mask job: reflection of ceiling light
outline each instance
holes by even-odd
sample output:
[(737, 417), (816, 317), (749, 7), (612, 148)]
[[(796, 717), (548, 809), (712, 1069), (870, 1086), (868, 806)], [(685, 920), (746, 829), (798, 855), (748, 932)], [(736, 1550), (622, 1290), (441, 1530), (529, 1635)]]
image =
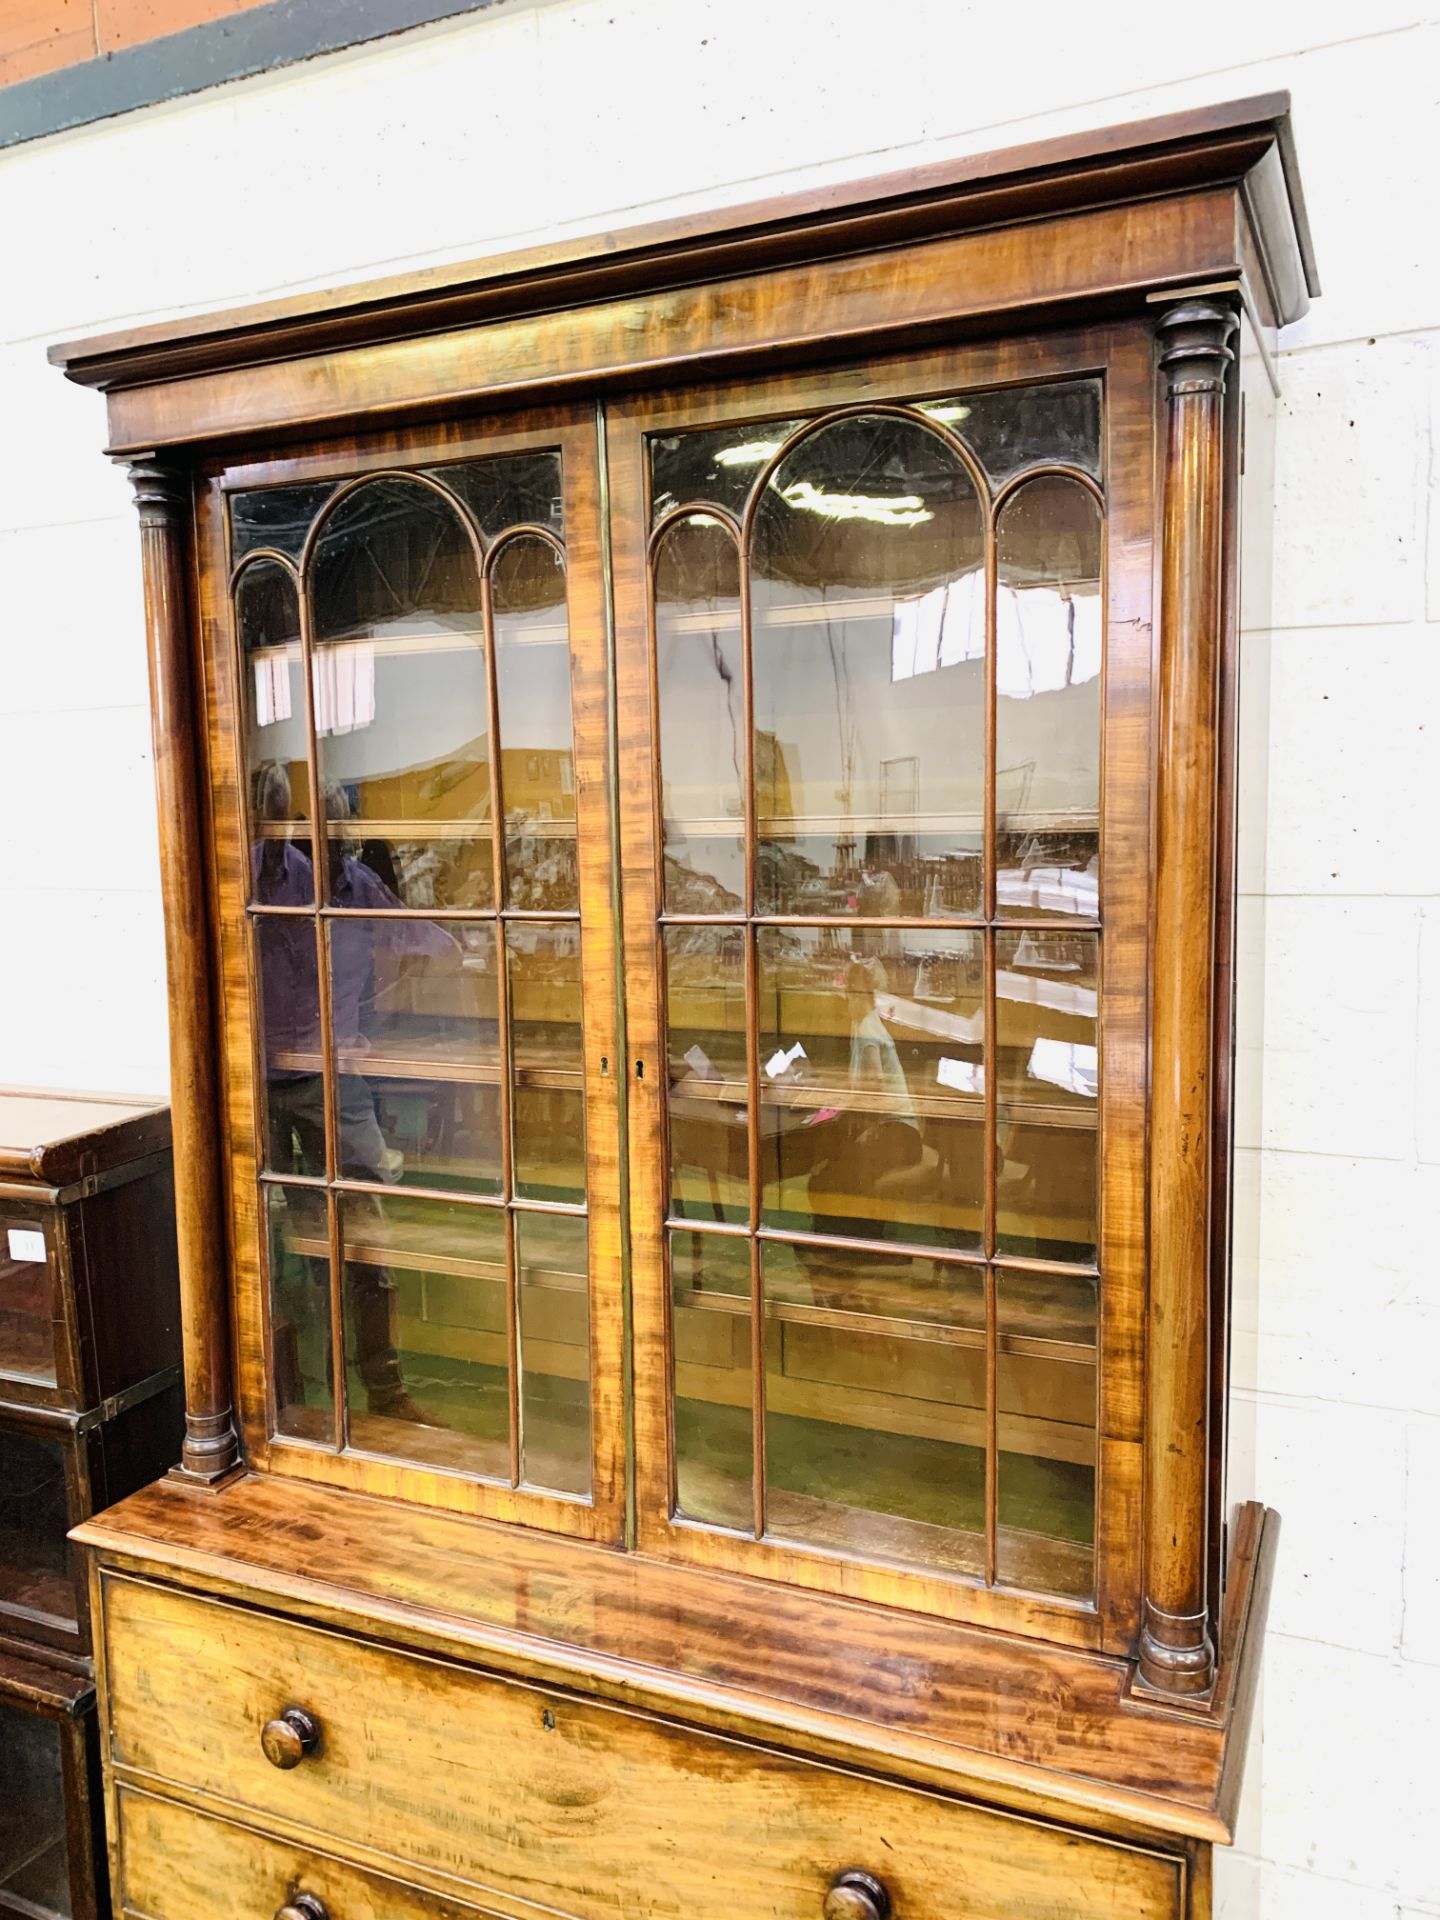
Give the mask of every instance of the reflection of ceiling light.
[(956, 403), (935, 403), (933, 404), (922, 404), (920, 410), (933, 419), (943, 424), (953, 424), (963, 420), (969, 416), (971, 409), (964, 405)]
[(781, 443), (762, 440), (757, 440), (739, 444), (719, 451), (714, 457), (714, 464), (724, 467), (738, 467), (758, 465), (770, 459), (779, 452)]
[(829, 493), (807, 481), (798, 481), (783, 490), (783, 496), (790, 506), (817, 513), (831, 520), (863, 519), (889, 526), (911, 526), (930, 521), (934, 516), (920, 497), (912, 494), (886, 497)]

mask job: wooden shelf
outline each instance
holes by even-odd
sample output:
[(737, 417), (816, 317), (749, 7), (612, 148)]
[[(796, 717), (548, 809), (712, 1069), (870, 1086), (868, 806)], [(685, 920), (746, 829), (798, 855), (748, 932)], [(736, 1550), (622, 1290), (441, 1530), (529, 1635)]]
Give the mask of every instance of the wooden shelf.
[[(345, 820), (324, 823), (327, 837), (339, 840), (393, 839), (400, 840), (489, 840), (494, 832), (489, 816), (449, 820), (355, 816)], [(578, 832), (575, 818), (566, 817), (542, 821), (508, 815), (502, 830), (505, 838), (547, 838), (573, 840)], [(256, 822), (253, 831), (256, 838), (291, 841), (311, 838), (309, 820), (271, 821)], [(437, 916), (443, 917), (444, 908), (436, 908)]]
[[(762, 1082), (760, 1104), (787, 1111), (865, 1113), (898, 1118), (964, 1118), (981, 1124), (985, 1114), (984, 1094), (953, 1091), (913, 1093), (904, 1103), (887, 1091), (851, 1088), (847, 1082), (809, 1081), (804, 1083)], [(998, 1097), (998, 1117), (1003, 1120), (1058, 1129), (1095, 1132), (1098, 1120), (1094, 1104), (1088, 1106), (1041, 1103), (1011, 1096), (1002, 1089)], [(672, 1106), (683, 1101), (743, 1109), (749, 1097), (746, 1082), (735, 1079), (706, 1079), (693, 1075), (671, 1083), (669, 1095)]]

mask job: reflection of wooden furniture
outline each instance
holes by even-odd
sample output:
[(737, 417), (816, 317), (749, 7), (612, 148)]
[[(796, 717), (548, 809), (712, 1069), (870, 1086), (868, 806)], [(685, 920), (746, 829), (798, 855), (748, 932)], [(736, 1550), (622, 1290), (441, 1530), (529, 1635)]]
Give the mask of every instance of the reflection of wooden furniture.
[[(223, 1883), (246, 1919), (492, 1911), (709, 1916), (746, 1907), (782, 1920), (1209, 1920), (1210, 1849), (1232, 1833), (1275, 1530), (1225, 1460), (1233, 753), (1240, 518), (1263, 521), (1272, 330), (1301, 313), (1312, 270), (1281, 100), (1269, 99), (578, 248), (73, 346), (57, 357), (109, 396), (112, 445), (135, 458), (157, 715), (187, 1338), (184, 1472), (87, 1525), (103, 1615), (109, 1818), (124, 1902), (155, 1920), (186, 1920)], [(498, 904), (467, 910), (495, 966), (388, 982), (363, 1050), (320, 1023), (290, 1064), (329, 1089), (322, 1172), (266, 1164), (248, 921), (295, 913), (323, 962), (341, 919), (249, 898), (246, 769), (257, 757), (238, 677), (230, 567), (235, 517), (293, 486), (290, 547), (246, 550), (284, 575), (304, 666), (316, 629), (311, 554), (330, 553), (355, 632), (375, 582), (414, 596), (429, 553), (448, 600), (402, 607), (486, 636), (485, 729), (497, 740), (493, 576), (508, 538), (549, 541), (568, 599), (575, 833), (534, 843), (579, 884), (575, 976), (502, 963), (531, 920), (493, 765), (465, 798)], [(386, 1098), (426, 1083), (493, 1102), (496, 1168), (442, 1164), (459, 1197), (345, 1174), (334, 1109), (362, 1075)], [(1058, 773), (997, 666), (997, 567), (1008, 580), (1103, 582), (1104, 608), (1040, 691), (1082, 736)], [(536, 458), (563, 474), (554, 525), (481, 525), (464, 503)], [(820, 1207), (831, 1107), (851, 1124), (843, 1187), (873, 1232)], [(765, 933), (767, 886), (823, 937), (813, 974)], [(667, 861), (666, 787), (723, 846)], [(525, 1195), (515, 1164), (529, 1154), (567, 1165), (580, 1202)], [(699, 526), (709, 555), (672, 569), (665, 655), (654, 643), (655, 581)], [(664, 660), (693, 641), (687, 699), (666, 745)], [(961, 584), (962, 627), (919, 653), (917, 620)], [(879, 766), (913, 758), (900, 824), (883, 808)], [(796, 1204), (770, 1209), (767, 1174), (781, 1152)], [(311, 790), (324, 757), (302, 671)]]
[(128, 1099), (0, 1090), (0, 1914), (22, 1920), (101, 1920), (110, 1913), (100, 1829), (99, 1760), (91, 1654), (90, 1592), (84, 1554), (66, 1538), (71, 1528), (154, 1478), (178, 1458), (182, 1420), (169, 1115), (164, 1108)]

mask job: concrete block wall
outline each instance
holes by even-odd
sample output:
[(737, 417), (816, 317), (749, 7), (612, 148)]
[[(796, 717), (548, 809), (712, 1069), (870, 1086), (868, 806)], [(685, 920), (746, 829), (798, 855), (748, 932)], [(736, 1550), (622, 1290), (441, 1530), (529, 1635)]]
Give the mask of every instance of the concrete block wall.
[(50, 340), (882, 170), (1281, 86), (1291, 88), (1325, 296), (1282, 340), (1273, 605), (1248, 644), (1271, 678), (1270, 729), (1245, 747), (1269, 782), (1269, 824), (1242, 862), (1242, 1008), (1254, 1115), (1241, 1140), (1239, 1258), (1259, 1304), (1238, 1338), (1237, 1417), (1261, 1492), (1285, 1514), (1259, 1739), (1252, 1755), (1239, 1848), (1218, 1867), (1227, 1920), (1433, 1920), (1440, 1912), (1433, 1811), (1440, 1802), (1440, 1228), (1440, 389), (1440, 291), (1432, 213), (1440, 39), (1435, 0), (1316, 1), (1305, 10), (1267, 0), (1196, 20), (1134, 0), (1051, 16), (964, 0), (781, 8), (766, 0), (512, 0), (510, 5), (0, 154), (6, 274), (0, 289), (0, 803), (9, 873), (0, 946), (0, 1081), (151, 1090), (165, 1087), (163, 966), (135, 529), (123, 481), (103, 461), (103, 405), (45, 367)]

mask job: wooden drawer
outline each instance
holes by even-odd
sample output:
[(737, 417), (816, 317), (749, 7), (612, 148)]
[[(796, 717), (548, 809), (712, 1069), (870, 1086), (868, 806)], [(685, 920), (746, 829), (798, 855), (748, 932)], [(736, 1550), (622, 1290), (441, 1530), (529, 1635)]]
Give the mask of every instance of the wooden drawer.
[(117, 1797), (122, 1912), (148, 1920), (194, 1920), (215, 1910), (220, 1889), (227, 1920), (271, 1920), (302, 1893), (320, 1901), (329, 1920), (480, 1920), (483, 1909), (452, 1902), (388, 1878), (366, 1873), (311, 1848), (284, 1842), (145, 1794), (122, 1788)]
[[(1171, 1920), (1184, 1909), (1182, 1861), (791, 1757), (654, 1718), (111, 1576), (105, 1602), (110, 1725), (114, 1763), (236, 1804), (263, 1822), (285, 1822), (362, 1861), (443, 1886), (457, 1883), (603, 1920), (624, 1912), (694, 1917), (748, 1911), (782, 1920), (817, 1920), (834, 1874), (854, 1866), (882, 1877), (902, 1920)], [(318, 1749), (284, 1772), (263, 1757), (261, 1727), (292, 1704), (310, 1711), (322, 1727)]]

